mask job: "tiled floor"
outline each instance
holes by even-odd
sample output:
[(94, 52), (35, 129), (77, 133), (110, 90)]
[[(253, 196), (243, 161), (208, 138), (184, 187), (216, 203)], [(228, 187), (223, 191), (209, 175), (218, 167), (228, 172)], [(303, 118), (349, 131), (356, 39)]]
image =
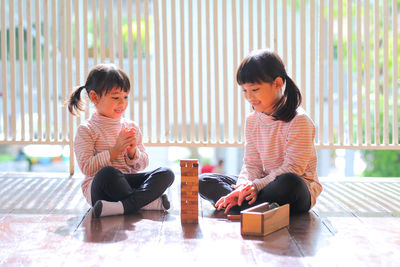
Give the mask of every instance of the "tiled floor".
[(0, 173), (0, 265), (75, 266), (144, 266), (163, 265), (240, 266), (244, 265), (277, 266), (400, 266), (400, 189), (400, 178), (331, 180), (321, 179), (325, 189), (310, 213), (291, 217), (290, 226), (262, 238), (248, 237), (240, 235), (240, 223), (228, 221), (222, 213), (216, 212), (208, 202), (200, 201), (199, 225), (184, 225), (180, 224), (179, 189), (179, 179), (177, 179), (168, 193), (173, 206), (168, 213), (150, 211), (128, 216), (117, 216), (93, 219), (80, 190), (81, 177), (69, 178), (67, 174), (19, 173)]

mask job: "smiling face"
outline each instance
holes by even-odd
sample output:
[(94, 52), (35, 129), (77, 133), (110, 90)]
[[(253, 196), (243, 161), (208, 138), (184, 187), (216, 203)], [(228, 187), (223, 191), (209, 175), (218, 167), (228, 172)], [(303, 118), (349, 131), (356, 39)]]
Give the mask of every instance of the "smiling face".
[(113, 88), (111, 91), (104, 95), (100, 96), (93, 91), (90, 91), (89, 97), (95, 105), (98, 113), (106, 117), (113, 118), (120, 118), (126, 109), (128, 104), (128, 92), (125, 92), (119, 88)]
[(278, 77), (271, 83), (266, 82), (260, 83), (246, 83), (242, 84), (242, 90), (244, 94), (245, 99), (249, 102), (256, 111), (264, 113), (269, 115), (273, 113), (275, 108), (276, 103), (281, 99), (282, 95), (282, 87), (283, 83), (282, 78)]

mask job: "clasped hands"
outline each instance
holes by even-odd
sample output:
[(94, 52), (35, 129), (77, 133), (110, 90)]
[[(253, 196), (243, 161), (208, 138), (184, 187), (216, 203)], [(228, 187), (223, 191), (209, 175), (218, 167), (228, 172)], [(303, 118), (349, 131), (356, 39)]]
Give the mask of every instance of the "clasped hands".
[(134, 128), (126, 128), (121, 130), (117, 138), (116, 143), (110, 150), (110, 155), (111, 161), (126, 150), (128, 155), (130, 159), (134, 158), (136, 151), (137, 140), (136, 135), (136, 129)]
[(214, 206), (218, 209), (216, 210), (222, 210), (220, 209), (225, 208), (225, 212), (223, 213), (228, 213), (228, 212), (232, 207), (237, 205), (241, 206), (244, 200), (247, 200), (250, 205), (254, 203), (256, 201), (257, 197), (257, 193), (258, 193), (256, 188), (252, 181), (248, 181), (247, 183), (238, 185), (232, 185), (232, 186), (235, 190), (225, 196), (220, 198)]

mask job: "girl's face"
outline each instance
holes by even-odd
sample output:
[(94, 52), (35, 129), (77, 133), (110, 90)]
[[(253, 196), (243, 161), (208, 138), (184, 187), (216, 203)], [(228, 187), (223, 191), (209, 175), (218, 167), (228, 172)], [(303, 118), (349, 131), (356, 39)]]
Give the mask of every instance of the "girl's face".
[(282, 96), (282, 89), (283, 83), (282, 78), (278, 77), (271, 83), (264, 82), (262, 83), (246, 83), (242, 85), (242, 90), (244, 94), (245, 99), (249, 102), (256, 111), (264, 113), (269, 115), (273, 113), (274, 109), (274, 105), (279, 101)]
[(128, 92), (125, 92), (119, 88), (113, 88), (111, 91), (104, 95), (100, 96), (93, 91), (90, 92), (90, 98), (95, 105), (97, 112), (101, 115), (111, 118), (120, 118), (126, 109), (128, 104)]

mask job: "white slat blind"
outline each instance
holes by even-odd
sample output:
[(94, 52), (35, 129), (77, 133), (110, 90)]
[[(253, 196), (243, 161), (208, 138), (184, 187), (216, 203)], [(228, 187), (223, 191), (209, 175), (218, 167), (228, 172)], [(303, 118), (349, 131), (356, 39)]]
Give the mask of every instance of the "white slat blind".
[(59, 144), (72, 145), (73, 135), (77, 125), (90, 115), (90, 107), (79, 119), (70, 116), (63, 104), (73, 87), (83, 84), (90, 68), (101, 62), (114, 62), (126, 71), (130, 77), (132, 86), (130, 107), (125, 115), (136, 121), (143, 130), (145, 145), (224, 146), (243, 146), (244, 117), (252, 110), (245, 102), (235, 81), (235, 70), (242, 57), (253, 49), (269, 47), (278, 52), (286, 64), (289, 75), (295, 79), (303, 94), (303, 106), (314, 120), (317, 127), (316, 146), (323, 148), (399, 149), (399, 86), (398, 67), (399, 61), (398, 0), (373, 1), (313, 0), (289, 1), (261, 0), (173, 0), (169, 1), (153, 0), (74, 1), (60, 0), (2, 0), (0, 8), (1, 81), (0, 86), (0, 144)]

